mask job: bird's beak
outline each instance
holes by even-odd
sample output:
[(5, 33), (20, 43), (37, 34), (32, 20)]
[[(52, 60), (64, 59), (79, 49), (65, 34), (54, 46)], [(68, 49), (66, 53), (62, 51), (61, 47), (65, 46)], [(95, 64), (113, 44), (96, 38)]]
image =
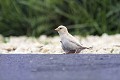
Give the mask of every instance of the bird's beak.
[(60, 29), (57, 28), (54, 30), (58, 31)]

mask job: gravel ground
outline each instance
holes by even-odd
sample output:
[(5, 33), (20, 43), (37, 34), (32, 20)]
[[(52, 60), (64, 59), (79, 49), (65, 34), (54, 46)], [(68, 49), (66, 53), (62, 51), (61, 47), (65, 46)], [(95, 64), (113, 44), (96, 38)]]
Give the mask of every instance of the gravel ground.
[[(29, 37), (23, 36), (17, 37), (13, 36), (9, 37), (4, 37), (0, 35), (0, 53), (3, 54), (27, 54), (25, 53), (32, 54), (62, 54), (64, 53), (62, 49), (61, 48), (60, 40), (59, 36), (52, 37), (48, 37), (44, 35), (43, 35), (38, 38)], [(84, 50), (79, 54), (120, 54), (120, 34), (112, 35), (103, 34), (102, 36), (88, 36), (84, 38), (85, 37), (75, 36), (75, 37), (79, 39), (82, 46), (90, 47), (94, 47), (93, 48), (88, 50)]]

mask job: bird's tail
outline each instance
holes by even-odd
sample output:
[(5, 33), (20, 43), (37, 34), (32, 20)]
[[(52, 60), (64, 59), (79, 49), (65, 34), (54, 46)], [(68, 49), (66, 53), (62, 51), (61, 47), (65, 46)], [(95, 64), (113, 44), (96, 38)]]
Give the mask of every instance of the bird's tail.
[(94, 47), (82, 47), (82, 49), (92, 49)]

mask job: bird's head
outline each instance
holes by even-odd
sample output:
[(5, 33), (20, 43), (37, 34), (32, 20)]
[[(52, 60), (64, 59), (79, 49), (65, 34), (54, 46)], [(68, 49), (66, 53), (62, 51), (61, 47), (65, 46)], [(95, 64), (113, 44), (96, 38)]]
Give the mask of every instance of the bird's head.
[(54, 30), (58, 31), (58, 33), (62, 35), (63, 34), (69, 33), (68, 32), (68, 31), (66, 27), (62, 25), (59, 26), (59, 27)]

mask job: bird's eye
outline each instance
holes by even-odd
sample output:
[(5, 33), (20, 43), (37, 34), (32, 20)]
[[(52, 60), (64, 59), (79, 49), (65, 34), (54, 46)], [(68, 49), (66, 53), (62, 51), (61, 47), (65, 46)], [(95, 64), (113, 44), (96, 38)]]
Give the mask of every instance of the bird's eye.
[(62, 29), (61, 27), (60, 29)]

